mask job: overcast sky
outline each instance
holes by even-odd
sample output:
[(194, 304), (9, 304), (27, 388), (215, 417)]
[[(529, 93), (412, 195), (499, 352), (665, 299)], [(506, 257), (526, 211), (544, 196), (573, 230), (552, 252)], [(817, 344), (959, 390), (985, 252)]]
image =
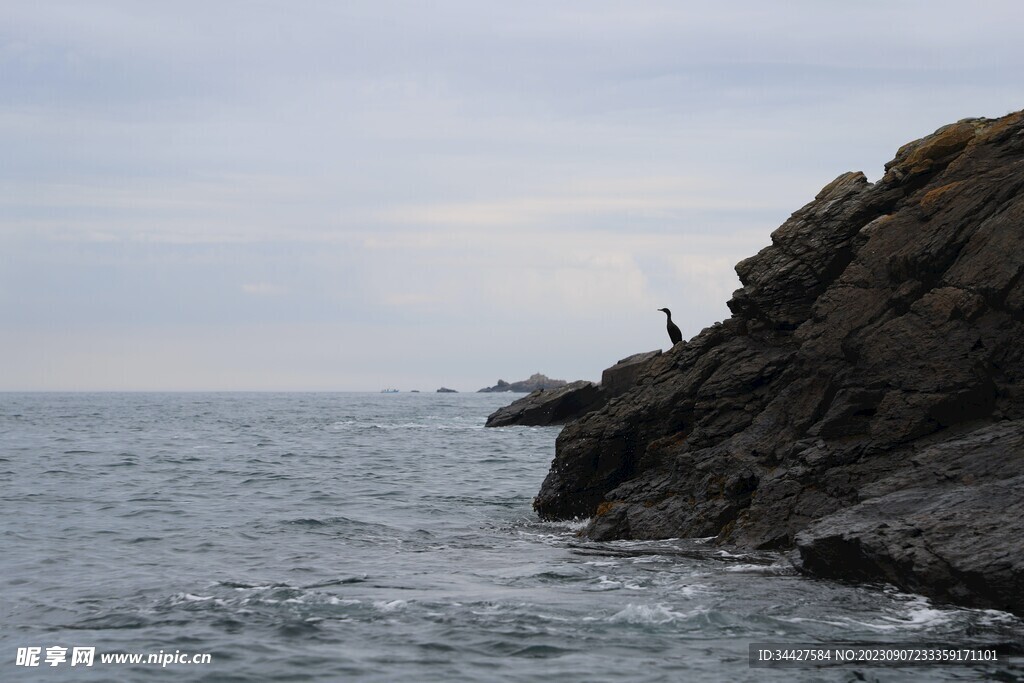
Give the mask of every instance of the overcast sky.
[(603, 368), (632, 353), (669, 346), (660, 307), (670, 307), (686, 338), (728, 315), (725, 303), (738, 284), (733, 265), (768, 244), (771, 231), (842, 171), (862, 170), (874, 181), (900, 145), (964, 117), (1001, 115), (1024, 107), (1024, 4), (1020, 0), (964, 2), (936, 1), (526, 2), (181, 1), (11, 1), (0, 12), (0, 390), (433, 390), (443, 385), (467, 391), (541, 371), (558, 379), (598, 379)]

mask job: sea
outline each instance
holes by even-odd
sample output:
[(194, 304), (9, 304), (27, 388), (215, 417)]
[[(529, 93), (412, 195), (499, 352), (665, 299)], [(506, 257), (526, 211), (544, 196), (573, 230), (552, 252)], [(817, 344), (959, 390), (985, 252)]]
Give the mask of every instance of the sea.
[[(884, 585), (848, 585), (800, 576), (784, 555), (719, 548), (709, 538), (595, 543), (579, 536), (585, 521), (540, 521), (530, 507), (553, 458), (558, 427), (483, 428), (487, 415), (519, 396), (513, 394), (391, 393), (0, 393), (0, 681), (588, 681), (1024, 681), (1024, 622), (1008, 613), (943, 605)], [(909, 665), (878, 658), (926, 647), (976, 649), (978, 660)], [(870, 663), (835, 660), (840, 647), (883, 653)], [(834, 654), (832, 660), (807, 661), (810, 649)], [(767, 664), (751, 650), (775, 652), (779, 658)]]

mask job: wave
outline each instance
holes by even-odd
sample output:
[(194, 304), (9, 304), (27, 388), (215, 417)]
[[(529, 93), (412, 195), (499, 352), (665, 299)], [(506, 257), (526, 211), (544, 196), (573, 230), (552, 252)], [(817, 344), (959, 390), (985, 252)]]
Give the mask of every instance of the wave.
[(685, 612), (674, 610), (663, 603), (647, 604), (635, 604), (631, 603), (605, 620), (611, 623), (622, 623), (642, 625), (659, 625), (688, 620), (710, 612), (707, 608), (701, 606)]

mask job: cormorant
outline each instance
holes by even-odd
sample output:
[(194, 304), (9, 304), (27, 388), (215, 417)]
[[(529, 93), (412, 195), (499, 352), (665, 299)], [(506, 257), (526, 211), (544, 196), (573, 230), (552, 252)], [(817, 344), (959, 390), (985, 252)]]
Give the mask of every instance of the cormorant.
[(657, 309), (666, 313), (667, 317), (667, 329), (670, 339), (672, 342), (673, 346), (681, 341), (682, 341), (682, 335), (680, 329), (672, 322), (670, 309), (665, 308)]

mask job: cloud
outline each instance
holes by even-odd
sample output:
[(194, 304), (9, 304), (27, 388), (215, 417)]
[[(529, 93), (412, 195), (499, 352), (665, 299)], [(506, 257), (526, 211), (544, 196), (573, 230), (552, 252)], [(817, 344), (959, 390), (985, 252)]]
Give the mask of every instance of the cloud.
[(900, 144), (964, 116), (997, 116), (1020, 107), (1023, 4), (993, 0), (974, 13), (949, 0), (845, 5), (803, 0), (782, 7), (749, 0), (712, 6), (654, 0), (630, 4), (607, 1), (488, 3), (446, 0), (430, 4), (311, 0), (298, 8), (284, 1), (155, 4), (117, 0), (8, 3), (0, 41), (0, 316), (6, 321), (0, 351), (21, 373), (2, 380), (12, 387), (370, 388), (402, 384), (400, 372), (430, 383), (483, 385), (516, 371), (593, 377), (615, 359), (663, 342), (658, 307), (669, 305), (689, 335), (727, 314), (725, 300), (737, 284), (732, 266), (767, 243), (769, 233), (840, 172), (860, 169), (875, 178)]
[(244, 293), (257, 296), (274, 296), (283, 294), (288, 291), (286, 287), (270, 283), (261, 282), (249, 283), (241, 285), (241, 289)]
[[(534, 226), (553, 223), (559, 220), (577, 220), (581, 217), (633, 214), (645, 216), (673, 218), (689, 210), (715, 211), (735, 209), (735, 199), (715, 199), (695, 196), (691, 193), (657, 197), (629, 195), (621, 192), (616, 196), (602, 193), (584, 194), (577, 196), (520, 198), (483, 202), (410, 206), (383, 212), (380, 216), (382, 223), (414, 224), (451, 227), (457, 229), (463, 227), (491, 227)], [(745, 210), (777, 210), (777, 206), (744, 204)]]

